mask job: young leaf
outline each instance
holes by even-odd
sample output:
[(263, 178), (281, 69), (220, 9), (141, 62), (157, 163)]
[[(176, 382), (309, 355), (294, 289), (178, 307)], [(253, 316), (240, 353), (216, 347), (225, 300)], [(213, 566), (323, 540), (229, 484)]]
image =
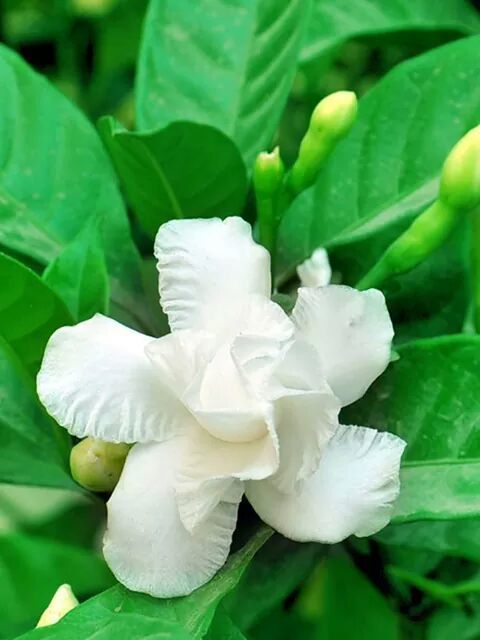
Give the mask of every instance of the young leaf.
[(60, 584), (67, 583), (71, 585), (76, 596), (84, 598), (105, 588), (112, 584), (113, 578), (102, 558), (94, 552), (57, 542), (16, 533), (0, 535), (0, 573), (2, 577), (0, 584), (0, 601), (2, 605), (2, 618), (0, 622), (1, 636), (17, 634), (28, 630), (34, 626)]
[(305, 63), (324, 57), (349, 40), (358, 38), (375, 37), (384, 34), (391, 34), (416, 31), (422, 34), (430, 32), (443, 32), (447, 34), (472, 35), (480, 31), (480, 20), (478, 15), (470, 4), (465, 0), (445, 0), (437, 4), (433, 3), (429, 0), (397, 0), (387, 3), (380, 0), (357, 0), (353, 3), (348, 0), (314, 0), (312, 10), (300, 55), (300, 62)]
[[(242, 574), (256, 552), (266, 541), (272, 533), (269, 528), (262, 526), (246, 545), (230, 557), (225, 566), (211, 581), (188, 596), (170, 599), (156, 599), (146, 595), (131, 592), (119, 585), (108, 590), (78, 607), (66, 618), (48, 630), (39, 630), (22, 635), (22, 640), (69, 640), (73, 638), (77, 640), (103, 640), (102, 636), (95, 635), (99, 628), (108, 628), (108, 634), (104, 635), (105, 640), (114, 637), (131, 640), (153, 636), (156, 631), (159, 639), (185, 640), (188, 638), (199, 639), (205, 636), (211, 624), (216, 610), (223, 597), (236, 586)], [(165, 636), (159, 635), (165, 630)]]
[(196, 124), (189, 122), (174, 122), (163, 129), (142, 133), (129, 132), (112, 118), (106, 117), (99, 121), (99, 130), (132, 206), (144, 230), (153, 238), (161, 224), (173, 218), (223, 217), (241, 212), (244, 202), (247, 188), (246, 171), (241, 157), (234, 143), (220, 131), (210, 126)]
[(142, 314), (141, 281), (138, 255), (130, 235), (127, 217), (108, 158), (93, 127), (75, 107), (15, 54), (4, 47), (0, 47), (0, 79), (3, 90), (3, 98), (0, 105), (0, 161), (3, 169), (0, 178), (0, 243), (12, 250), (31, 257), (42, 264), (48, 264), (75, 237), (88, 219), (104, 219), (103, 243), (112, 287), (112, 296), (118, 306), (125, 307), (135, 316)]
[(227, 0), (205, 0), (199, 4), (185, 0), (151, 0), (147, 16), (139, 61), (136, 100), (138, 126), (143, 129), (163, 127), (175, 120), (188, 120), (217, 127), (232, 138), (238, 145), (249, 166), (256, 154), (270, 145), (292, 82), (305, 19), (310, 5), (310, 0), (243, 0), (233, 3)]
[(352, 423), (385, 428), (404, 438), (408, 444), (402, 466), (400, 496), (396, 506), (396, 521), (401, 522), (426, 519), (441, 520), (480, 515), (480, 436), (477, 428), (480, 397), (480, 336), (460, 335), (416, 341), (397, 348), (400, 358), (390, 366), (362, 400), (350, 408), (345, 419)]
[(380, 232), (386, 236), (377, 250), (385, 250), (389, 229), (398, 233), (437, 196), (439, 172), (448, 153), (465, 132), (478, 123), (480, 107), (480, 90), (477, 80), (480, 70), (480, 37), (476, 36), (449, 44), (399, 65), (360, 101), (359, 117), (350, 134), (340, 143), (314, 186), (299, 196), (286, 213), (280, 229), (279, 246), (279, 275), (290, 273), (293, 267), (311, 254), (316, 247), (325, 246), (330, 249), (377, 236)]
[(73, 317), (78, 322), (89, 318), (98, 312), (106, 313), (108, 307), (109, 289), (109, 283), (104, 254), (100, 241), (98, 221), (91, 221), (86, 224), (76, 237), (49, 265), (43, 275), (43, 279), (59, 296), (64, 301)]
[(35, 374), (39, 367), (47, 341), (53, 332), (61, 326), (73, 324), (73, 319), (65, 306), (58, 296), (32, 271), (19, 262), (3, 254), (0, 254), (0, 281), (2, 285), (0, 292), (0, 334), (16, 354), (23, 364), (31, 372)]

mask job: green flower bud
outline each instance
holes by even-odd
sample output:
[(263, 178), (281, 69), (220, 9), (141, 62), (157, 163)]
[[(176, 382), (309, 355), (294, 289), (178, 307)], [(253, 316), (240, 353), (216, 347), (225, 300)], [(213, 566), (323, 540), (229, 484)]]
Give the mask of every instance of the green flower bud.
[(51, 625), (56, 623), (70, 611), (76, 607), (79, 603), (74, 594), (70, 585), (64, 584), (59, 587), (55, 593), (49, 605), (40, 618), (37, 624), (37, 628)]
[(356, 119), (357, 111), (357, 100), (354, 92), (340, 91), (326, 97), (317, 105), (312, 114), (308, 130), (301, 143), (297, 159), (289, 173), (287, 182), (290, 191), (294, 196), (313, 184), (323, 163), (335, 147), (337, 143), (350, 129)]
[(259, 153), (256, 159), (253, 170), (253, 181), (257, 197), (270, 197), (275, 195), (281, 188), (285, 172), (285, 168), (279, 153), (278, 145), (272, 152), (263, 152)]
[(469, 131), (452, 149), (444, 164), (441, 177), (440, 194), (441, 201), (458, 210), (470, 210), (480, 204), (480, 125)]
[(80, 485), (89, 490), (97, 492), (111, 492), (115, 487), (120, 477), (130, 446), (122, 443), (108, 443), (88, 437), (73, 447), (70, 456), (70, 465), (72, 476)]

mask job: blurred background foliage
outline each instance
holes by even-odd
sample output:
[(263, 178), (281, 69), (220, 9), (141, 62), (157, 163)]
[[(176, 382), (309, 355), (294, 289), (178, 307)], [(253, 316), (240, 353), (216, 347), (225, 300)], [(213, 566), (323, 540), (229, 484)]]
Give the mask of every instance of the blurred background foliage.
[[(393, 640), (401, 638), (435, 640), (474, 640), (480, 638), (480, 521), (468, 520), (393, 525), (369, 541), (348, 543), (348, 557), (342, 549), (332, 548), (320, 564), (309, 547), (274, 538), (257, 554), (237, 592), (223, 605), (245, 635), (230, 638), (295, 638)], [(111, 114), (128, 128), (134, 127), (134, 95), (135, 70), (147, 0), (2, 0), (0, 14), (0, 32), (3, 43), (19, 52), (33, 67), (46, 76), (95, 122), (101, 115)], [(98, 553), (103, 525), (104, 504), (76, 492), (4, 486), (0, 486), (0, 638), (12, 638), (32, 627), (59, 582), (70, 582), (82, 601), (114, 583)], [(336, 3), (317, 1), (292, 91), (277, 135), (287, 164), (293, 160), (314, 105), (325, 95), (339, 89), (353, 89), (361, 97), (396, 64), (444, 43), (480, 32), (479, 2), (458, 0), (447, 5), (458, 6), (458, 18), (430, 28), (401, 14), (385, 26), (380, 2), (338, 1), (335, 24), (331, 23), (330, 7)], [(285, 592), (285, 575), (291, 575), (290, 592)], [(429, 6), (441, 15), (442, 1)], [(284, 545), (279, 562), (277, 545)]]

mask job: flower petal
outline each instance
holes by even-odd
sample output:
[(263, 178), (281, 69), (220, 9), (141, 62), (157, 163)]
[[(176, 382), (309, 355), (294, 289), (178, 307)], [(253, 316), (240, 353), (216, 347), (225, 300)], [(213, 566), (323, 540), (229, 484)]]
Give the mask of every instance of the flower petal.
[(349, 287), (337, 285), (330, 285), (317, 289), (303, 288), (299, 289), (298, 299), (292, 317), (301, 335), (317, 349), (320, 355), (328, 383), (344, 406), (353, 402), (362, 396), (371, 384), (385, 369), (389, 363), (391, 342), (394, 334), (384, 297), (380, 291), (373, 289), (361, 292)]
[(297, 267), (297, 274), (303, 287), (322, 287), (330, 284), (332, 273), (327, 251), (323, 248), (319, 248), (314, 251), (311, 257), (306, 260)]
[[(176, 482), (179, 509), (183, 523), (187, 529), (193, 531), (203, 520), (226, 494), (242, 491), (241, 481), (248, 479), (263, 479), (275, 472), (278, 467), (278, 442), (270, 423), (268, 435), (250, 442), (237, 443), (227, 442), (213, 437), (201, 427), (192, 428), (185, 439), (181, 462)], [(271, 421), (267, 418), (267, 424)]]
[(317, 471), (303, 483), (296, 495), (281, 493), (270, 480), (246, 483), (246, 495), (259, 516), (268, 524), (287, 537), (299, 541), (316, 541), (326, 543), (337, 543), (352, 534), (362, 537), (374, 534), (388, 524), (393, 510), (393, 503), (399, 492), (399, 475), (400, 459), (406, 443), (392, 434), (362, 427), (350, 426), (340, 426), (324, 451)]
[(188, 329), (205, 329), (221, 335), (230, 326), (235, 323), (247, 297), (252, 294), (270, 297), (270, 260), (268, 252), (253, 241), (249, 224), (236, 216), (223, 221), (219, 219), (177, 220), (166, 223), (160, 228), (155, 241), (155, 255), (158, 261), (160, 298), (162, 306), (169, 319), (171, 330)]
[(132, 442), (164, 439), (183, 426), (189, 414), (161, 380), (145, 352), (145, 347), (152, 339), (124, 326), (109, 318), (98, 314), (92, 318), (72, 327), (65, 327), (56, 331), (49, 340), (37, 381), (38, 395), (49, 413), (72, 434), (78, 437), (92, 436), (110, 442)]
[(207, 582), (221, 567), (227, 558), (237, 517), (238, 501), (221, 501), (210, 513), (193, 534), (187, 531), (180, 520), (174, 486), (174, 481), (180, 453), (181, 439), (176, 438), (163, 443), (141, 444), (135, 446), (130, 453), (118, 485), (107, 504), (108, 512), (108, 527), (104, 542), (104, 554), (107, 562), (117, 579), (129, 589), (146, 593), (156, 597), (170, 597), (186, 595)]

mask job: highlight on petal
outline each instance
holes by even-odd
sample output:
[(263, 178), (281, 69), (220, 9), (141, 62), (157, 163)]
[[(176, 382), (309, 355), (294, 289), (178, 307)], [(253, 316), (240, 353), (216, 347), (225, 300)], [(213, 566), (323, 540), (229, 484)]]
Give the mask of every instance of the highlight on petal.
[(315, 288), (325, 286), (329, 284), (332, 276), (332, 272), (327, 251), (323, 248), (319, 248), (314, 251), (311, 257), (306, 260), (297, 267), (297, 274), (303, 287), (311, 287)]
[(154, 252), (158, 261), (159, 285), (161, 304), (168, 318), (172, 330), (189, 329), (204, 329), (221, 334), (235, 323), (247, 297), (252, 294), (270, 297), (270, 258), (268, 252), (253, 241), (249, 224), (240, 218), (232, 217), (223, 221), (217, 218), (170, 221), (161, 227), (156, 237)]
[(124, 326), (110, 318), (97, 314), (92, 318), (75, 326), (61, 328), (54, 333), (47, 344), (41, 368), (37, 378), (37, 388), (40, 399), (50, 414), (73, 435), (80, 437), (91, 436), (105, 441), (130, 443), (139, 441), (162, 440), (182, 428), (189, 414), (162, 381), (150, 360), (145, 353), (145, 347), (153, 339)]
[(174, 485), (180, 452), (181, 438), (175, 438), (164, 443), (138, 444), (130, 452), (119, 483), (107, 504), (108, 512), (108, 526), (104, 541), (104, 554), (107, 562), (117, 579), (129, 589), (146, 593), (156, 597), (170, 597), (186, 595), (207, 582), (223, 565), (229, 553), (232, 535), (236, 524), (239, 496), (225, 495), (193, 533), (187, 532), (180, 519)]
[(330, 285), (319, 289), (300, 288), (292, 318), (298, 329), (300, 335), (314, 346), (320, 355), (328, 384), (344, 406), (349, 404), (362, 397), (370, 385), (387, 368), (390, 358), (390, 350), (394, 332), (383, 294), (379, 290), (372, 289), (362, 292), (346, 286)]
[(338, 543), (353, 534), (360, 537), (372, 535), (387, 525), (391, 518), (394, 502), (399, 492), (399, 472), (401, 456), (405, 447), (405, 442), (392, 434), (355, 426), (340, 426), (325, 449), (317, 471), (303, 482), (296, 494), (286, 494), (278, 490), (270, 479), (246, 483), (246, 495), (258, 515), (268, 524), (288, 538), (299, 541), (316, 541), (324, 543)]

